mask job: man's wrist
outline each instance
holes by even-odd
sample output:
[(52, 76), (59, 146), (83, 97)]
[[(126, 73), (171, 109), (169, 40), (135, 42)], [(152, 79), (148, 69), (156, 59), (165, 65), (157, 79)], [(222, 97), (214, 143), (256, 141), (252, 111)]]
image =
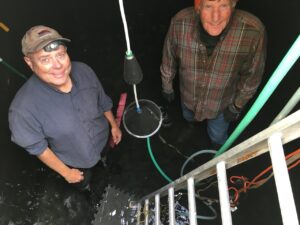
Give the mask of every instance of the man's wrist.
[(67, 166), (65, 166), (65, 167), (60, 170), (62, 171), (58, 171), (59, 174), (66, 179), (70, 174), (71, 172), (71, 168), (70, 168)]

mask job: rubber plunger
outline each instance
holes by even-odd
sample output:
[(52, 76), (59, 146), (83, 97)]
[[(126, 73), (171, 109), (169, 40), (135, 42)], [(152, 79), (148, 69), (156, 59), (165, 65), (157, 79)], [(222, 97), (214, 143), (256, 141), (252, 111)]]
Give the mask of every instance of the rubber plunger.
[(125, 55), (124, 66), (124, 78), (125, 82), (131, 85), (137, 84), (141, 82), (143, 78), (143, 74), (140, 66), (138, 62), (132, 53)]

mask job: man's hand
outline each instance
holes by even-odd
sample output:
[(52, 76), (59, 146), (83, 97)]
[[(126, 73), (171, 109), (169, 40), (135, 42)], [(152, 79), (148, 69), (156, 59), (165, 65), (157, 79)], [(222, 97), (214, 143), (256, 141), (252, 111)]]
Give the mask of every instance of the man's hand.
[(229, 105), (224, 111), (224, 113), (223, 111), (225, 121), (230, 122), (237, 120), (239, 118), (241, 111), (241, 109), (237, 107), (233, 104)]
[(118, 126), (114, 126), (111, 128), (111, 132), (114, 143), (117, 144), (121, 141), (122, 135), (122, 133), (119, 127)]
[(65, 164), (55, 155), (51, 149), (47, 147), (38, 157), (42, 162), (55, 171), (63, 177), (64, 177), (67, 182), (72, 183), (76, 183), (81, 181), (84, 179), (83, 172), (77, 169), (74, 169), (69, 167)]
[(175, 93), (174, 92), (168, 93), (167, 93), (163, 91), (162, 90), (162, 95), (165, 100), (169, 103), (171, 103), (175, 98)]
[(77, 183), (83, 180), (84, 179), (83, 172), (79, 170), (74, 168), (70, 168), (70, 169), (66, 175), (64, 176), (65, 180), (69, 183)]

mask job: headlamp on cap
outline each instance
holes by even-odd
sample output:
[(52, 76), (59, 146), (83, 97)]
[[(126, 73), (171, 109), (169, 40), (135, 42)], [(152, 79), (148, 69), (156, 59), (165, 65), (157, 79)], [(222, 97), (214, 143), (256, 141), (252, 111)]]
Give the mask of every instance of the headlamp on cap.
[(44, 51), (49, 52), (53, 51), (58, 49), (60, 45), (63, 45), (65, 48), (66, 46), (65, 42), (58, 40), (56, 41), (54, 41), (50, 43), (44, 47), (43, 48)]
[[(42, 49), (46, 51), (52, 51), (58, 48), (59, 45), (64, 45), (67, 43), (65, 42), (70, 42), (70, 39), (65, 38), (60, 35), (57, 31), (49, 27), (41, 25), (37, 25), (37, 26), (32, 27), (27, 31), (23, 37), (21, 42), (22, 44), (22, 51), (25, 56), (29, 54), (34, 53)], [(59, 42), (55, 43), (57, 42), (55, 41), (61, 41)], [(44, 47), (47, 46), (46, 48)]]

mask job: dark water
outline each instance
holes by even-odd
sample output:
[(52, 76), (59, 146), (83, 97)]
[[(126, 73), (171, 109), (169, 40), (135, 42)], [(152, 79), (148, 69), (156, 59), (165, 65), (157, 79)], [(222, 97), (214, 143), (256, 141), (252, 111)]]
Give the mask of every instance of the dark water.
[[(1, 148), (0, 167), (0, 225), (42, 225), (46, 224), (61, 225), (80, 225), (91, 224), (109, 185), (127, 196), (138, 198), (148, 194), (168, 183), (155, 168), (148, 153), (146, 140), (132, 137), (122, 128), (124, 136), (120, 145), (110, 151), (108, 158), (114, 165), (108, 168), (96, 168), (93, 182), (94, 194), (81, 193), (71, 187), (62, 179), (20, 148), (10, 142), (10, 134), (7, 121), (7, 111), (14, 94), (25, 81), (0, 63), (0, 144)], [(23, 61), (20, 49), (20, 40), (24, 32), (33, 25), (42, 24), (52, 26), (72, 40), (68, 50), (72, 59), (86, 62), (96, 71), (108, 95), (110, 95), (116, 105), (122, 92), (128, 93), (127, 105), (134, 101), (132, 87), (123, 82), (123, 60), (126, 48), (123, 27), (117, 1), (84, 1), (80, 2), (58, 1), (45, 2), (36, 0), (22, 1), (11, 0), (1, 2), (0, 11), (0, 22), (4, 22), (10, 28), (9, 32), (0, 31), (0, 57), (27, 76), (31, 73)], [(142, 68), (144, 75), (143, 81), (136, 87), (140, 99), (148, 99), (159, 105), (163, 104), (160, 94), (161, 88), (159, 68), (164, 37), (167, 31), (171, 17), (183, 7), (192, 5), (192, 1), (183, 0), (147, 1), (129, 0), (124, 2), (132, 48)], [(284, 3), (278, 0), (252, 1), (240, 1), (238, 7), (254, 13), (265, 23), (268, 33), (268, 55), (265, 75), (259, 90), (261, 90), (291, 45), (299, 34), (300, 20), (298, 11), (300, 4), (299, 0), (290, 0)], [(178, 90), (175, 104), (169, 106), (169, 113), (173, 119), (173, 126), (169, 128), (162, 128), (150, 139), (153, 152), (159, 165), (172, 180), (179, 177), (181, 167), (187, 156), (199, 150), (208, 148), (209, 143), (205, 128), (205, 123), (198, 124), (197, 128), (183, 144), (176, 143), (186, 130), (181, 115)], [(242, 224), (277, 225), (282, 224), (274, 181), (273, 179), (258, 189), (241, 194), (238, 210), (232, 214), (234, 224)], [(267, 127), (299, 86), (300, 65), (298, 60), (255, 119), (241, 135), (235, 143), (241, 142)], [(228, 175), (242, 175), (252, 178), (270, 165), (270, 158), (267, 154), (230, 170)], [(299, 167), (295, 167), (290, 173), (297, 209), (299, 214), (300, 191)], [(199, 220), (197, 224), (221, 224), (218, 204), (214, 204), (219, 217), (212, 221)], [(209, 160), (208, 156), (195, 159), (188, 167), (187, 171)], [(299, 140), (285, 146), (286, 154), (300, 147)], [(212, 187), (202, 195), (218, 199), (216, 187)], [(197, 204), (199, 214), (210, 215), (210, 211), (199, 202)], [(300, 108), (299, 103), (293, 111)], [(231, 130), (238, 124), (233, 124)], [(181, 204), (185, 204), (184, 197)], [(246, 110), (251, 106), (252, 100)]]

